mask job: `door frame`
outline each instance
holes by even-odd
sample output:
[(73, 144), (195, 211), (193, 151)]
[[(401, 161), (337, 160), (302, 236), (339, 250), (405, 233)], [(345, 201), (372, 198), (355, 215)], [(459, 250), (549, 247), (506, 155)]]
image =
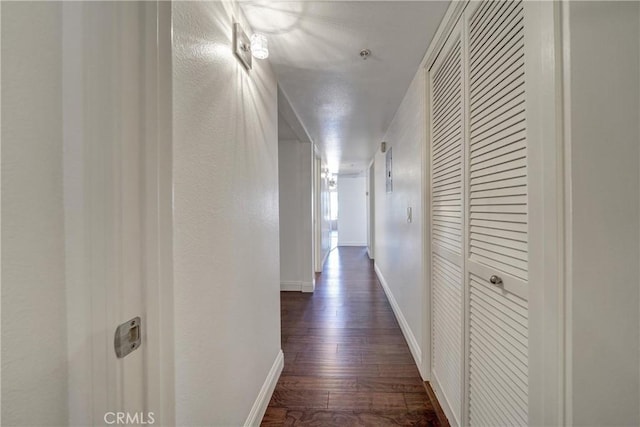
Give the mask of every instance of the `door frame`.
[[(317, 147), (313, 143), (312, 152), (312, 193), (312, 212), (313, 216), (312, 220), (313, 228), (313, 255), (314, 273), (320, 273), (323, 269), (322, 234), (322, 192), (322, 161)], [(313, 279), (315, 283), (315, 274)]]
[(367, 244), (367, 251), (369, 259), (374, 260), (375, 256), (375, 154), (367, 169)]
[(148, 117), (147, 128), (155, 128), (154, 139), (145, 145), (146, 198), (145, 203), (147, 225), (145, 247), (148, 285), (145, 290), (146, 344), (143, 350), (147, 352), (145, 379), (148, 410), (154, 412), (156, 423), (163, 425), (175, 424), (174, 336), (173, 291), (173, 185), (172, 162), (172, 77), (172, 3), (158, 0), (144, 5), (150, 21), (155, 14), (156, 29), (148, 29), (147, 39), (149, 55), (146, 62), (149, 66), (145, 73), (149, 93), (154, 94), (147, 100), (150, 111), (155, 110), (155, 116)]

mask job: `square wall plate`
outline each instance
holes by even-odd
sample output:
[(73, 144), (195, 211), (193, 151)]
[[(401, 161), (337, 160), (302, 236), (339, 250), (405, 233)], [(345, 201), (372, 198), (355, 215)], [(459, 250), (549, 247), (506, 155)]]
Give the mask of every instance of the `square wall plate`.
[(250, 70), (252, 67), (252, 62), (251, 45), (250, 40), (242, 28), (239, 23), (234, 23), (233, 28), (233, 47), (234, 53), (247, 70)]

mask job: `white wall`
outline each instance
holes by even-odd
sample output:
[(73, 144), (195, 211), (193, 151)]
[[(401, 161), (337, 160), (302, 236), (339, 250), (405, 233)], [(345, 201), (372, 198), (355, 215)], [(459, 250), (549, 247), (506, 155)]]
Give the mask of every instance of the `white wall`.
[(640, 421), (638, 403), (640, 399), (639, 292), (640, 275), (638, 270), (640, 209), (639, 160), (640, 131), (638, 124), (640, 97), (640, 22), (639, 2), (569, 2), (570, 41), (569, 52), (570, 100), (570, 168), (569, 194), (571, 209), (569, 214), (571, 236), (569, 266), (571, 273), (569, 312), (570, 366), (572, 374), (570, 382), (570, 414), (575, 425), (638, 425)]
[[(422, 367), (423, 302), (425, 287), (423, 276), (424, 256), (422, 246), (423, 231), (422, 194), (422, 147), (425, 143), (425, 81), (424, 72), (421, 68), (416, 74), (384, 138), (388, 145), (393, 148), (393, 192), (387, 194), (385, 177), (386, 169), (385, 154), (377, 150), (375, 157), (375, 265), (381, 274), (396, 302), (401, 315), (395, 314), (405, 320), (404, 332), (418, 366)], [(412, 223), (407, 222), (407, 207), (412, 207)], [(401, 327), (404, 321), (400, 320)]]
[(62, 57), (62, 28), (61, 3), (2, 3), (2, 10), (2, 298), (2, 425), (66, 425), (68, 421), (67, 398), (67, 349), (66, 322), (62, 153), (62, 89), (61, 85)]
[(312, 152), (310, 143), (302, 143), (296, 140), (284, 140), (278, 142), (280, 237), (280, 276), (281, 290), (313, 292), (314, 283), (314, 271), (312, 253), (313, 238), (312, 221)]
[(243, 425), (280, 351), (277, 108), (277, 83), (268, 61), (254, 61), (253, 69), (248, 73), (231, 53), (233, 20), (243, 17), (236, 5), (225, 2), (174, 2), (172, 6), (174, 47), (173, 62), (174, 131), (173, 137), (174, 209), (174, 256), (176, 425)]
[(366, 194), (367, 189), (365, 176), (358, 177), (344, 176), (339, 176), (337, 185), (338, 197), (338, 246), (366, 246), (367, 242), (366, 215), (366, 205), (367, 201)]

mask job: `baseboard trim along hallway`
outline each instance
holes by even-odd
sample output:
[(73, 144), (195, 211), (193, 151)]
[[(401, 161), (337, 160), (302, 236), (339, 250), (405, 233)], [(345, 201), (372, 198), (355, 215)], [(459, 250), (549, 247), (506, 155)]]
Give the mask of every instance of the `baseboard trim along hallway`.
[(291, 291), (310, 292), (314, 292), (315, 286), (314, 282), (290, 281), (281, 281), (280, 291)]
[(246, 427), (259, 425), (265, 413), (274, 390), (284, 367), (284, 355), (282, 350), (280, 350), (277, 355), (275, 360), (271, 368), (248, 416), (244, 424)]
[(406, 340), (412, 355), (417, 365), (423, 379), (427, 376), (422, 371), (423, 364), (422, 361), (422, 351), (415, 336), (401, 310), (382, 273), (378, 265), (374, 263), (374, 269), (387, 298), (388, 299), (394, 314), (400, 326), (400, 328)]

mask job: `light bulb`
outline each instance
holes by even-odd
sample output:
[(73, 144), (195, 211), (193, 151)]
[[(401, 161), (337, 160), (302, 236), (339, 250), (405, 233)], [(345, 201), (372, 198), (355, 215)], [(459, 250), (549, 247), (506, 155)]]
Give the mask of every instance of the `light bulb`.
[(258, 59), (266, 59), (269, 55), (267, 38), (262, 34), (256, 33), (251, 36), (251, 51), (253, 56)]

